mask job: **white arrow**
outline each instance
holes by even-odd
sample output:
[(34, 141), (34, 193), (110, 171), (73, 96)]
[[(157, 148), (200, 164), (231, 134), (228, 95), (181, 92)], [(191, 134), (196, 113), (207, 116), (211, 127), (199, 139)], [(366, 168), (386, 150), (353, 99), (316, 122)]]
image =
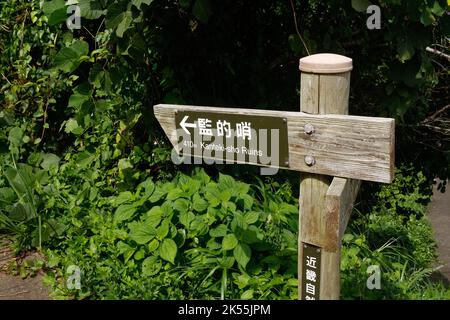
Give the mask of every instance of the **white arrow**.
[(197, 127), (195, 123), (186, 123), (186, 122), (189, 117), (190, 116), (185, 116), (180, 123), (181, 128), (188, 134), (190, 134), (190, 133), (186, 128), (188, 127), (195, 128)]

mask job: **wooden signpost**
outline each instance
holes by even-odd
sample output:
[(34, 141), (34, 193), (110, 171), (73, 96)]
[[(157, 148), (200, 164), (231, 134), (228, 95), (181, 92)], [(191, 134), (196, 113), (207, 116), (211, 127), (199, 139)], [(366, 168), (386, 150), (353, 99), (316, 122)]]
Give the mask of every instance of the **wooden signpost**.
[(361, 180), (390, 183), (394, 176), (394, 160), (395, 126), (394, 119), (353, 116), (348, 116), (348, 105), (352, 59), (343, 56), (331, 54), (317, 54), (300, 59), (301, 81), (301, 91), (300, 112), (289, 112), (265, 110), (176, 105), (154, 105), (154, 111), (157, 119), (178, 153), (183, 155), (188, 161), (194, 159), (219, 163), (246, 163), (272, 168), (290, 169), (301, 172), (300, 181), (299, 242), (298, 259), (299, 299), (340, 299), (340, 255), (341, 243), (359, 187)]

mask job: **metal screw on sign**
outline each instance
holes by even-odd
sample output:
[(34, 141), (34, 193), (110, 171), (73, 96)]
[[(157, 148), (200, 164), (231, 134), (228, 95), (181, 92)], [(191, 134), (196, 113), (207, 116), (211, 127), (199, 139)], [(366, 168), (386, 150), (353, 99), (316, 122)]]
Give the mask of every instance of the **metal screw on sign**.
[(309, 135), (313, 133), (314, 133), (315, 130), (313, 125), (309, 124), (306, 124), (304, 128), (304, 132)]
[(313, 156), (309, 155), (305, 156), (305, 160), (304, 158), (306, 164), (309, 166), (313, 166), (315, 163), (315, 158)]

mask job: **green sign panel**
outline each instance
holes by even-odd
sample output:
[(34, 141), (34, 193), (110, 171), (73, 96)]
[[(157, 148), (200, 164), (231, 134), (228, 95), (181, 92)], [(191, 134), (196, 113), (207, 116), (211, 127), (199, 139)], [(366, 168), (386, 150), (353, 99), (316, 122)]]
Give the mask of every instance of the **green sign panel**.
[(204, 159), (211, 159), (218, 163), (244, 163), (264, 165), (274, 167), (289, 167), (289, 161), (287, 120), (281, 117), (235, 114), (195, 112), (189, 111), (176, 111), (175, 116), (179, 150), (183, 156), (191, 156)]

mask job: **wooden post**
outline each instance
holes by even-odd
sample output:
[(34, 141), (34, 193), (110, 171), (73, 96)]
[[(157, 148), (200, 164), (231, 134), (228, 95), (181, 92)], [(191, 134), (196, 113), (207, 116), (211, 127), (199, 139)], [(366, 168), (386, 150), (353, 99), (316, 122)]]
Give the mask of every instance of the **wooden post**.
[[(327, 237), (332, 230), (334, 234), (340, 235), (340, 227), (339, 223), (330, 226), (326, 198), (333, 177), (307, 173), (302, 173), (300, 177), (300, 196), (298, 268), (299, 288), (299, 299), (310, 299), (314, 297), (323, 300), (337, 300), (340, 296), (340, 238), (336, 248), (327, 248)], [(301, 92), (300, 111), (312, 114), (348, 114), (348, 105), (350, 86), (350, 75), (352, 68), (352, 59), (343, 56), (332, 54), (317, 54), (300, 59), (301, 81)], [(314, 282), (320, 284), (313, 289), (312, 283), (305, 292), (304, 274), (304, 262), (307, 257), (304, 252), (308, 246), (318, 247), (316, 252), (320, 252), (320, 269), (316, 270), (321, 277)], [(310, 155), (305, 156), (305, 163), (311, 167), (322, 160), (312, 151)], [(313, 142), (315, 138), (315, 127), (305, 125), (305, 131)], [(311, 294), (315, 288), (319, 291)]]

